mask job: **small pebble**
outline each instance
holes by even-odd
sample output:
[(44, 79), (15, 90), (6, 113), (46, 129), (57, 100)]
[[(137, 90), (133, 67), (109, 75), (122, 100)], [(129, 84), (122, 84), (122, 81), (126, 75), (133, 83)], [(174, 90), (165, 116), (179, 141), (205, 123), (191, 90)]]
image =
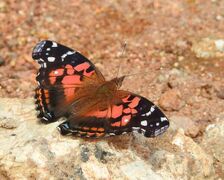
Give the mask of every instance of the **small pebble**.
[(181, 109), (184, 105), (185, 103), (183, 99), (181, 99), (181, 95), (179, 90), (175, 89), (171, 89), (167, 91), (163, 94), (162, 95), (159, 100), (159, 106), (163, 109), (169, 111), (177, 111)]
[(218, 90), (217, 95), (218, 98), (223, 99), (224, 99), (224, 88), (220, 88), (222, 89)]
[(224, 51), (224, 40), (220, 39), (218, 40), (216, 40), (215, 43), (216, 48), (220, 51)]
[(220, 21), (221, 20), (224, 18), (220, 15), (217, 15), (216, 18), (216, 20)]

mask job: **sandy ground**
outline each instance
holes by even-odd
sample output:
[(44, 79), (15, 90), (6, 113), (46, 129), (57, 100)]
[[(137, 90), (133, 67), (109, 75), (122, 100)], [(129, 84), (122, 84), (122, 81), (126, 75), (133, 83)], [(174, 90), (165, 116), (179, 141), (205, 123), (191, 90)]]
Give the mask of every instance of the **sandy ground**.
[[(224, 0), (179, 0), (167, 1), (163, 0), (133, 1), (96, 1), (82, 0), (71, 1), (67, 0), (43, 1), (34, 1), (28, 0), (22, 1), (6, 0), (0, 2), (0, 97), (32, 98), (36, 85), (35, 78), (38, 67), (37, 63), (32, 60), (31, 55), (32, 49), (38, 41), (45, 39), (55, 40), (79, 51), (94, 62), (108, 79), (112, 78), (117, 72), (120, 64), (120, 74), (125, 75), (139, 73), (127, 78), (122, 87), (131, 91), (145, 96), (160, 106), (170, 119), (190, 118), (194, 125), (193, 132), (187, 132), (196, 141), (200, 141), (200, 137), (203, 133), (206, 125), (224, 118), (224, 79), (224, 56), (215, 54), (205, 57), (196, 54), (197, 48), (201, 51), (201, 46), (209, 47), (209, 42), (224, 38)], [(127, 44), (125, 54), (121, 56), (123, 43)], [(199, 44), (205, 38), (210, 39), (203, 45)]]

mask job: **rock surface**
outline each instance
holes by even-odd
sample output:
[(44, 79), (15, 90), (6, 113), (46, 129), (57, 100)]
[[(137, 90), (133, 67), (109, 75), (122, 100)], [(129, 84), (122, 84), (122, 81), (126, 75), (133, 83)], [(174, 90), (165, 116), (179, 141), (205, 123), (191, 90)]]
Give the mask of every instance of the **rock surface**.
[[(116, 137), (94, 140), (89, 140), (66, 136), (61, 136), (55, 127), (61, 122), (52, 123), (47, 125), (39, 123), (35, 116), (35, 111), (32, 99), (21, 100), (17, 99), (1, 98), (0, 103), (0, 178), (1, 180), (8, 179), (90, 179), (129, 179), (133, 180), (138, 179), (142, 180), (147, 179), (159, 180), (168, 179), (213, 179), (217, 177), (213, 163), (214, 157), (223, 162), (223, 158), (215, 152), (207, 150), (207, 146), (200, 146), (189, 137), (185, 136), (183, 130), (179, 129), (171, 128), (162, 136), (152, 139), (148, 139), (139, 134), (130, 134)], [(219, 136), (211, 136), (217, 138)], [(206, 137), (204, 140), (206, 145)]]
[(202, 147), (213, 156), (216, 162), (217, 170), (216, 174), (221, 174), (222, 178), (224, 178), (224, 173), (223, 175), (224, 169), (224, 122), (222, 121), (216, 123), (208, 125), (205, 132), (204, 136), (201, 143)]
[(184, 131), (185, 135), (189, 136), (193, 138), (197, 136), (199, 132), (199, 128), (194, 121), (193, 122), (190, 118), (183, 116), (171, 116), (170, 119), (172, 121), (173, 125), (171, 128), (182, 128)]
[(162, 95), (160, 99), (159, 98), (159, 102), (160, 108), (161, 106), (164, 110), (171, 111), (175, 111), (179, 110), (184, 106), (184, 102), (181, 98), (181, 94), (179, 90), (175, 89), (171, 89), (167, 91), (163, 94)]
[(224, 57), (224, 40), (222, 39), (217, 39), (206, 37), (208, 38), (204, 38), (199, 41), (195, 42), (192, 47), (192, 51), (195, 53), (198, 58), (209, 58), (220, 57)]
[(224, 87), (219, 87), (221, 88), (217, 89), (217, 97), (221, 99), (224, 99)]

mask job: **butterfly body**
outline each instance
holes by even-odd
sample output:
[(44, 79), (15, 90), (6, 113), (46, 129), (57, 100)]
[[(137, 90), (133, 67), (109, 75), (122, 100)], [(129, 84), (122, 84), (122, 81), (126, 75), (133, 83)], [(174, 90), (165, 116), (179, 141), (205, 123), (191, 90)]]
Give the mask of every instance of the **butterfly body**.
[(38, 86), (35, 92), (36, 103), (39, 113), (38, 117), (45, 123), (53, 122), (63, 116), (67, 116), (67, 121), (63, 122), (58, 128), (63, 135), (72, 134), (76, 136), (89, 137), (100, 137), (112, 135), (117, 135), (129, 132), (136, 132), (141, 133), (147, 137), (154, 137), (165, 132), (169, 125), (169, 121), (159, 108), (155, 106), (152, 102), (143, 97), (127, 91), (119, 90), (125, 77), (126, 76), (117, 77), (107, 82), (104, 77), (92, 62), (79, 53), (67, 47), (52, 41), (42, 41), (35, 46), (32, 54), (33, 58), (41, 65), (37, 77)]

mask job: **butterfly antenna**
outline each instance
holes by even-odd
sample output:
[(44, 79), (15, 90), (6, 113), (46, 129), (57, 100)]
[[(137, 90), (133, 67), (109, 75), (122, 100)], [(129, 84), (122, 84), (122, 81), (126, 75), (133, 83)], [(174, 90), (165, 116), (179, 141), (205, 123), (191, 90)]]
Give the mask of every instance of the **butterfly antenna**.
[[(122, 46), (122, 50), (121, 53), (120, 58), (123, 58), (125, 54), (127, 45), (126, 41), (125, 41)], [(120, 67), (121, 69), (121, 64), (122, 60), (121, 62), (120, 60), (119, 65), (117, 73), (116, 78), (119, 77)]]
[(128, 77), (132, 76), (141, 75), (148, 74), (148, 72), (140, 72), (138, 73), (137, 73), (125, 75), (123, 76)]

